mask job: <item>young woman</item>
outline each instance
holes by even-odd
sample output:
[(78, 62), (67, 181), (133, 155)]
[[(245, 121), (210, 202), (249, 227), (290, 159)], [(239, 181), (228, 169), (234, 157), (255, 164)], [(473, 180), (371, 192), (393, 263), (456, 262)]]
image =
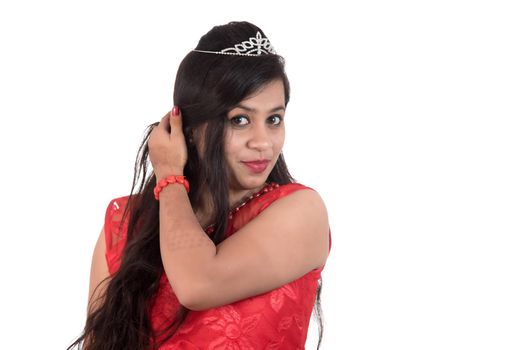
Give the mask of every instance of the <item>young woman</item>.
[[(289, 83), (284, 70), (284, 62), (258, 27), (246, 22), (233, 22), (214, 28), (201, 38), (195, 50), (190, 51), (180, 65), (175, 82), (173, 110), (149, 128), (138, 154), (131, 195), (112, 200), (107, 207), (105, 224), (94, 250), (89, 293), (88, 316), (84, 332), (70, 347), (83, 345), (84, 349), (303, 349), (314, 302), (320, 326), (319, 346), (322, 336), (322, 323), (320, 305), (321, 275), (331, 244), (327, 212), (321, 197), (314, 190), (295, 182), (288, 172), (282, 153), (285, 135), (284, 120), (289, 97)], [(154, 171), (148, 173), (148, 159)]]

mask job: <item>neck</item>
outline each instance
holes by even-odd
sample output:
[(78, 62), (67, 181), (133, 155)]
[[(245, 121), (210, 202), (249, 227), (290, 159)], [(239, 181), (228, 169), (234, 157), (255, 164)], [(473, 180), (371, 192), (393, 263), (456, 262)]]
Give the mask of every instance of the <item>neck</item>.
[(246, 200), (253, 194), (259, 191), (266, 186), (266, 182), (260, 186), (256, 188), (252, 189), (239, 189), (241, 190), (230, 189), (229, 194), (229, 209), (231, 210), (233, 209), (242, 203)]
[[(201, 206), (195, 209), (195, 214), (202, 227), (206, 227), (212, 223), (213, 217), (214, 215), (211, 194), (207, 188), (204, 192), (202, 204)], [(229, 210), (233, 209), (244, 202), (246, 200), (253, 194), (261, 190), (266, 184), (264, 184), (254, 189), (229, 189)]]

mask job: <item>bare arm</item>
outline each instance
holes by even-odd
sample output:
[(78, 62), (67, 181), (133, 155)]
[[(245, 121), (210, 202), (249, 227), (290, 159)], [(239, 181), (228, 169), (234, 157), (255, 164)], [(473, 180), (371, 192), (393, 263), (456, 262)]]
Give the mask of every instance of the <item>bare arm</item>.
[(105, 253), (106, 249), (104, 229), (102, 229), (98, 239), (93, 253), (90, 277), (88, 301), (88, 314), (98, 307), (101, 300), (100, 298), (104, 296), (107, 282), (100, 284), (103, 280), (109, 277), (109, 273), (105, 257)]
[(314, 190), (300, 190), (274, 202), (256, 218), (216, 247), (203, 231), (194, 216), (182, 186), (167, 186), (161, 194), (160, 205), (160, 239), (162, 258), (168, 279), (182, 304), (192, 310), (202, 310), (227, 304), (269, 291), (290, 282), (323, 265), (327, 259), (329, 243), (329, 228), (327, 212), (322, 199)]

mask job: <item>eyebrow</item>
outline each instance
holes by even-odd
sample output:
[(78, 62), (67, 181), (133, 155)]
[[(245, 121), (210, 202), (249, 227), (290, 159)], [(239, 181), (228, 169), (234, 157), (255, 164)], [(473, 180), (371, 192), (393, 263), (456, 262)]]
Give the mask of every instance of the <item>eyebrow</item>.
[[(254, 108), (251, 108), (247, 106), (240, 104), (239, 104), (234, 107), (234, 108), (238, 108), (243, 109), (250, 112), (255, 112), (255, 114), (258, 110)], [(279, 106), (270, 110), (269, 113), (272, 113), (281, 110), (285, 111), (285, 107), (283, 106)]]

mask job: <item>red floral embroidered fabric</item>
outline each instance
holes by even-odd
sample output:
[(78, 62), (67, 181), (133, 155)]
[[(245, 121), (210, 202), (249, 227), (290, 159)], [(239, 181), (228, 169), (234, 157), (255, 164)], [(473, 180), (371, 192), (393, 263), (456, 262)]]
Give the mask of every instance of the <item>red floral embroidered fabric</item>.
[[(304, 349), (310, 319), (316, 296), (317, 282), (321, 275), (323, 267), (311, 271), (298, 279), (271, 291), (227, 305), (202, 311), (189, 311), (187, 317), (174, 336), (161, 347), (162, 350), (181, 349), (237, 350), (274, 349)], [(120, 266), (120, 259), (125, 243), (127, 228), (127, 221), (119, 230), (119, 224), (128, 196), (112, 200), (107, 208), (105, 222), (106, 258), (110, 274), (114, 274)], [(276, 200), (297, 190), (310, 188), (297, 183), (278, 186), (249, 201), (235, 213), (229, 223), (226, 233), (227, 237), (233, 234), (256, 216)], [(155, 298), (150, 316), (154, 330), (160, 330), (172, 320), (180, 304), (164, 273), (161, 278), (159, 290)]]

